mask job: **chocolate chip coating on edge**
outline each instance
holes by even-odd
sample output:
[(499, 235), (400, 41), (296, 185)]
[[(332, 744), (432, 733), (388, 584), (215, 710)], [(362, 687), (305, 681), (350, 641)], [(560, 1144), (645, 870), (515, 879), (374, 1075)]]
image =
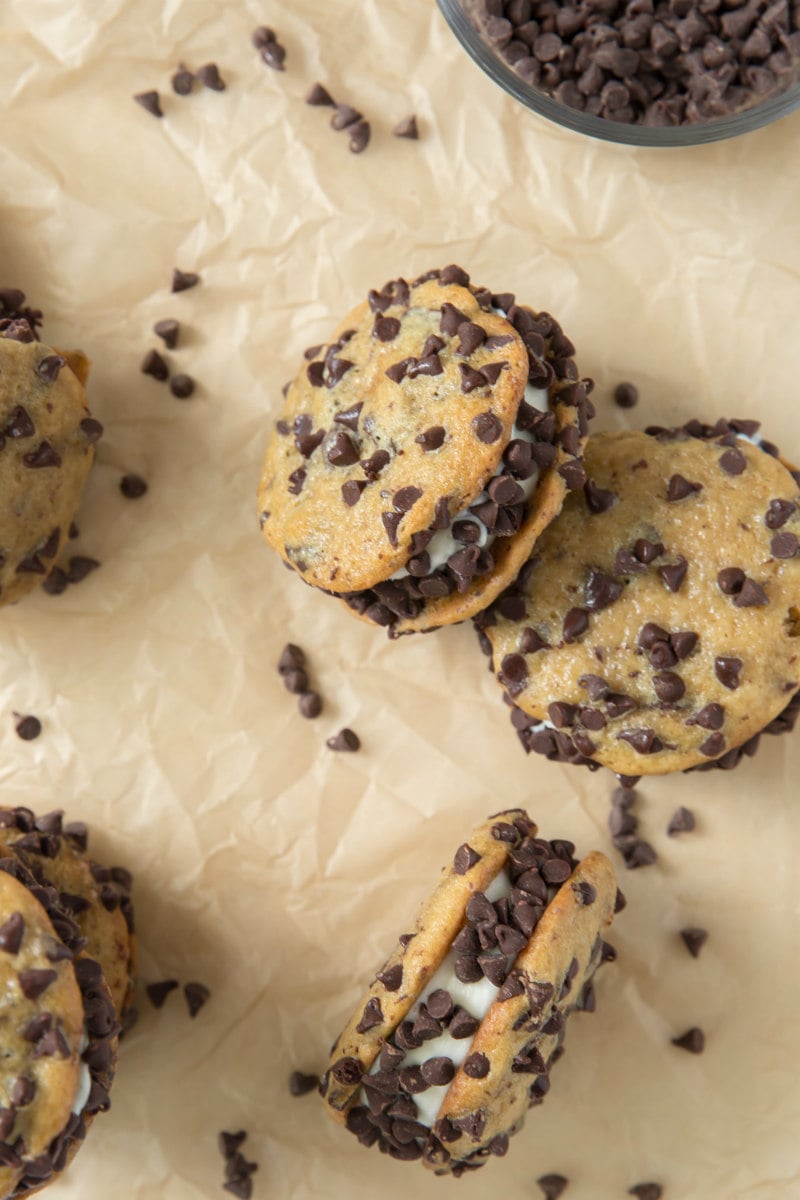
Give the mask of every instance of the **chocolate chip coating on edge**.
[[(587, 495), (570, 495), (561, 514), (539, 539), (526, 581), (508, 594), (524, 596), (524, 619), (509, 620), (502, 597), (479, 624), (490, 644), (496, 671), (508, 653), (521, 658), (528, 668), (515, 671), (514, 721), (524, 748), (577, 762), (589, 760), (626, 775), (656, 774), (714, 763), (733, 766), (737, 750), (774, 722), (800, 684), (797, 601), (800, 590), (800, 563), (796, 554), (783, 558), (774, 554), (772, 524), (781, 519), (787, 552), (800, 532), (797, 483), (779, 460), (735, 436), (724, 421), (712, 429), (695, 422), (687, 430), (596, 435), (586, 447), (586, 465), (595, 489), (615, 494), (614, 503), (598, 512)], [(610, 603), (596, 607), (597, 580), (613, 579), (621, 547), (647, 548), (641, 570), (625, 574), (625, 586)], [(551, 716), (554, 696), (562, 709), (586, 707), (587, 693), (579, 680), (594, 677), (602, 682), (589, 716), (590, 738), (577, 726), (563, 727)], [(719, 469), (720, 437), (746, 459), (746, 469), (733, 473)], [(549, 648), (525, 655), (521, 641), (523, 627), (533, 628)], [(677, 479), (692, 481), (694, 486), (668, 500), (668, 483)], [(588, 612), (577, 626), (580, 597), (588, 597)], [(648, 547), (664, 549), (653, 557)]]

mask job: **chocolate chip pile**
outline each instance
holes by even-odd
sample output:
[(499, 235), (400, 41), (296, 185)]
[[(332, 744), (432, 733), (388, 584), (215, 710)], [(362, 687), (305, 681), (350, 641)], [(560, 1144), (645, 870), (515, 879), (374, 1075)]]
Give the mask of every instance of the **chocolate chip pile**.
[(252, 1175), (258, 1170), (258, 1164), (247, 1160), (241, 1152), (240, 1147), (248, 1137), (244, 1130), (235, 1132), (222, 1131), (218, 1136), (218, 1146), (225, 1163), (225, 1176), (223, 1188), (240, 1200), (249, 1200), (253, 1192)]
[(468, 11), (485, 41), (527, 82), (572, 109), (620, 123), (660, 127), (702, 123), (760, 104), (797, 82), (800, 63), (800, 9), (786, 0), (591, 0), (573, 4), (547, 0), (474, 0)]

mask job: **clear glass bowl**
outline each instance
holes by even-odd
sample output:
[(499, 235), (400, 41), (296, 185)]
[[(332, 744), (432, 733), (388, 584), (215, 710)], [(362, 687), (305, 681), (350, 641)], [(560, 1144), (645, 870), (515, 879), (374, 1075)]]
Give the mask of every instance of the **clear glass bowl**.
[(441, 12), (456, 37), (470, 56), (494, 82), (532, 111), (564, 127), (605, 141), (633, 145), (653, 147), (700, 145), (737, 136), (768, 124), (800, 107), (800, 80), (796, 80), (789, 88), (763, 102), (731, 115), (714, 119), (703, 123), (670, 127), (654, 127), (624, 124), (569, 108), (526, 82), (485, 42), (465, 11), (465, 0), (436, 0)]

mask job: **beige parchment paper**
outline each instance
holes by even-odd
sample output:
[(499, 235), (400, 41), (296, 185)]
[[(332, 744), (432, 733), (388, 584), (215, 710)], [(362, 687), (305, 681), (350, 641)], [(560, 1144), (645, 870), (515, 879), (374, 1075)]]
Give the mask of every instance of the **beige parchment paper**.
[[(143, 979), (202, 980), (213, 996), (194, 1022), (176, 993), (159, 1013), (141, 998), (141, 1022), (126, 1041), (113, 1100), (52, 1200), (207, 1200), (222, 1195), (217, 1130), (247, 1128), (259, 1200), (484, 1197), (533, 1198), (543, 1172), (569, 1176), (568, 1200), (613, 1200), (642, 1179), (662, 1181), (667, 1200), (792, 1200), (800, 1196), (800, 928), (798, 896), (800, 738), (772, 738), (735, 773), (661, 779), (641, 786), (641, 833), (657, 847), (658, 865), (628, 874), (609, 845), (605, 824), (612, 778), (524, 758), (468, 626), (392, 644), (292, 578), (260, 542), (253, 500), (267, 426), (304, 346), (322, 339), (348, 306), (385, 279), (458, 260), (479, 280), (555, 313), (576, 342), (582, 371), (597, 378), (598, 428), (730, 415), (759, 417), (790, 458), (799, 459), (800, 114), (734, 143), (681, 152), (635, 151), (579, 139), (522, 113), (469, 63), (429, 0), (5, 0), (0, 18), (0, 275), (46, 311), (46, 339), (91, 355), (91, 405), (106, 427), (73, 550), (100, 558), (102, 568), (58, 599), (39, 594), (0, 614), (2, 802), (65, 810), (92, 823), (96, 855), (134, 870)], [(550, 1095), (503, 1160), (457, 1183), (367, 1152), (327, 1121), (315, 1097), (291, 1100), (285, 1082), (292, 1068), (316, 1070), (367, 979), (472, 823), (507, 804), (526, 804), (544, 833), (611, 851), (630, 901), (613, 934), (620, 960), (601, 974), (596, 1015), (575, 1017)], [(196, 397), (183, 404), (138, 369), (156, 319), (177, 316), (185, 332), (170, 365), (198, 378)], [(374, 141), (360, 158), (301, 97), (316, 78), (372, 119)], [(287, 639), (305, 646), (326, 710), (316, 723), (301, 720), (274, 669)], [(229, 88), (178, 99), (168, 88), (172, 68), (217, 60)], [(261, 21), (276, 26), (289, 53), (284, 75), (263, 67), (248, 38)], [(363, 738), (360, 755), (333, 756), (323, 740), (347, 723)], [(623, 377), (640, 385), (643, 403), (627, 415), (613, 407), (609, 391)], [(707, 1032), (707, 1053), (695, 1059), (668, 1042), (695, 1023)], [(40, 714), (45, 731), (33, 744), (15, 738), (11, 710)], [(711, 931), (703, 956), (691, 960), (676, 931), (694, 923)], [(695, 810), (697, 831), (669, 840), (665, 826), (679, 803)], [(168, 290), (173, 265), (202, 273), (202, 286), (174, 297)], [(149, 480), (149, 494), (133, 503), (119, 495), (119, 477), (133, 470)], [(159, 88), (167, 116), (158, 122), (131, 101), (132, 93)], [(415, 110), (420, 142), (392, 139), (391, 126)]]

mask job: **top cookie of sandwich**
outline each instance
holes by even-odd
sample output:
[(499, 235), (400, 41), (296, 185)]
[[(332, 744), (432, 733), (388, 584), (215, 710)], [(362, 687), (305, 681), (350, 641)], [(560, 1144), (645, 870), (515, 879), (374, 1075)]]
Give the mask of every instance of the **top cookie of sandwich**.
[(693, 421), (681, 430), (599, 434), (586, 444), (586, 466), (591, 478), (583, 494), (574, 494), (537, 544), (535, 556), (515, 584), (479, 621), (490, 647), (497, 676), (516, 706), (514, 723), (533, 748), (556, 757), (599, 763), (623, 775), (660, 774), (718, 760), (771, 724), (800, 685), (800, 553), (800, 488), (788, 468), (740, 433), (756, 423), (722, 422), (712, 428)]
[(84, 386), (88, 363), (82, 354), (56, 351), (36, 341), (27, 320), (11, 321), (7, 318), (0, 322), (0, 551), (0, 605), (15, 602), (47, 577), (65, 541), (94, 457), (94, 445), (103, 429), (89, 414)]
[[(361, 616), (404, 632), (460, 620), (483, 607), (517, 571), (525, 554), (498, 578), (495, 568), (504, 556), (488, 552), (487, 542), (510, 543), (522, 529), (530, 546), (525, 506), (535, 487), (538, 507), (546, 476), (555, 476), (541, 502), (547, 521), (558, 511), (568, 486), (584, 482), (579, 452), (591, 409), (570, 356), (574, 349), (551, 318), (514, 305), (514, 299), (472, 287), (461, 268), (445, 268), (409, 284), (396, 279), (353, 310), (338, 327), (329, 345), (314, 348), (287, 391), (286, 404), (268, 446), (258, 498), (264, 537), (309, 584), (343, 597)], [(498, 579), (496, 589), (464, 610), (464, 595), (486, 574)], [(445, 531), (446, 548), (432, 543), (436, 533)], [(565, 391), (557, 412), (550, 399)]]

